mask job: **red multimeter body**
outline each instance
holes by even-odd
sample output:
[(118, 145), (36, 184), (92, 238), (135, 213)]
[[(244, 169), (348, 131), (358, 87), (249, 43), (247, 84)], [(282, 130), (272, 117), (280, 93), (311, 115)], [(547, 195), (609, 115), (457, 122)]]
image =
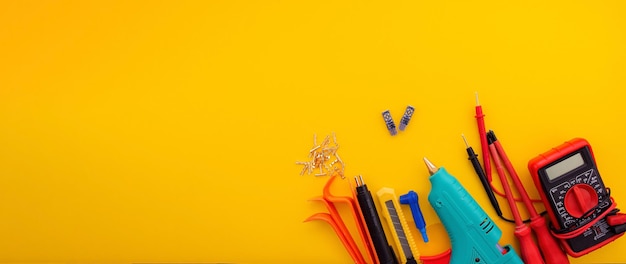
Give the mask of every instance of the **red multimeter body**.
[[(576, 138), (540, 155), (529, 161), (528, 167), (550, 218), (553, 227), (557, 230), (571, 230), (589, 223), (597, 218), (611, 207), (613, 203), (607, 190), (601, 178), (596, 165), (591, 147), (585, 139)], [(616, 234), (610, 229), (605, 217), (579, 235), (569, 239), (561, 240), (563, 246), (570, 256), (579, 257), (605, 245), (624, 234), (622, 233)]]

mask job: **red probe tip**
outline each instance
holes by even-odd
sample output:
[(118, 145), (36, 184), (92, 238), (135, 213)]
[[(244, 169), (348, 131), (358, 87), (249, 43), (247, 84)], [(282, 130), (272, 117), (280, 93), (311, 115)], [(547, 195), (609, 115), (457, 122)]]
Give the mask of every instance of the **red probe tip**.
[(478, 95), (478, 92), (475, 92), (476, 104), (476, 106), (480, 106)]

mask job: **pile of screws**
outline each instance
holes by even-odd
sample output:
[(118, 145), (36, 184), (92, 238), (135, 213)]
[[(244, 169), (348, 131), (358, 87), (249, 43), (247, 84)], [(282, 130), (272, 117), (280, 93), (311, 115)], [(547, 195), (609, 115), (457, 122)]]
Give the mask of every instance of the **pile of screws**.
[[(344, 173), (345, 167), (343, 162), (337, 153), (339, 146), (337, 142), (335, 132), (332, 135), (332, 145), (330, 136), (326, 136), (320, 145), (317, 142), (317, 136), (314, 134), (313, 148), (309, 150), (308, 156), (310, 160), (305, 162), (301, 161), (296, 162), (297, 165), (303, 165), (303, 169), (301, 170), (300, 175), (309, 174), (319, 171), (315, 176), (326, 176), (339, 175), (343, 179), (345, 178)], [(336, 158), (331, 161), (332, 157)]]

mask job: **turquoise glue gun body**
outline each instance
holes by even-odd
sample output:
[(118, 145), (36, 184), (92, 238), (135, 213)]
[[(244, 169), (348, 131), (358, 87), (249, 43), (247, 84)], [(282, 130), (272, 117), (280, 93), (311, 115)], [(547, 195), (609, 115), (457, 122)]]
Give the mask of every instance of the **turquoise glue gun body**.
[(437, 170), (429, 161), (425, 159), (431, 173), (430, 180), (432, 187), (428, 199), (444, 226), (450, 238), (451, 244), (451, 256), (450, 263), (455, 264), (478, 263), (493, 264), (507, 263), (512, 264), (524, 264), (512, 247), (508, 245), (501, 247), (498, 243), (501, 237), (502, 232), (459, 182), (442, 167)]

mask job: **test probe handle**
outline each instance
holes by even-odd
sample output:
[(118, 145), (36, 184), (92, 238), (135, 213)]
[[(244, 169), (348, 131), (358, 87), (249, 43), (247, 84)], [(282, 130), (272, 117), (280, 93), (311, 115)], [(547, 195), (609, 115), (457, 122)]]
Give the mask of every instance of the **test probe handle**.
[(541, 263), (545, 263), (537, 246), (536, 246), (531, 233), (531, 229), (525, 225), (520, 225), (516, 227), (514, 234), (517, 239), (518, 239), (520, 247), (520, 253), (525, 263), (534, 263), (538, 264)]
[(567, 256), (556, 240), (551, 234), (547, 226), (544, 218), (539, 215), (535, 219), (531, 219), (530, 226), (535, 233), (537, 239), (538, 245), (541, 249), (544, 254), (543, 256), (546, 264), (566, 264), (570, 262)]
[(500, 207), (498, 202), (492, 189), (491, 189), (489, 181), (478, 160), (477, 155), (471, 147), (466, 148), (468, 154), (468, 158), (471, 162), (474, 169), (477, 174), (486, 193), (492, 205), (498, 216), (502, 216), (503, 214)]

